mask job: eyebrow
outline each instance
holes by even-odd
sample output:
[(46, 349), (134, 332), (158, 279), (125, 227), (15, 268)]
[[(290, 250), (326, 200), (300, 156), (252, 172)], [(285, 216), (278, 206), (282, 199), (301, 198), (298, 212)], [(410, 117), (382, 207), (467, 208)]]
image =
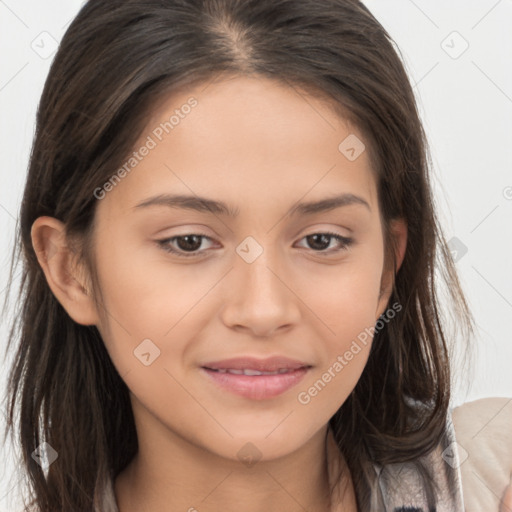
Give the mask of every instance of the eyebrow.
[[(238, 216), (239, 212), (239, 208), (231, 208), (226, 203), (203, 197), (186, 195), (161, 194), (144, 200), (132, 208), (136, 209), (154, 206), (164, 206), (172, 208), (179, 208), (223, 215), (234, 218)], [(318, 201), (304, 202), (292, 206), (287, 213), (289, 215), (310, 215), (335, 209), (341, 207), (351, 205), (361, 205), (367, 208), (371, 212), (370, 204), (362, 197), (349, 193), (345, 193)]]

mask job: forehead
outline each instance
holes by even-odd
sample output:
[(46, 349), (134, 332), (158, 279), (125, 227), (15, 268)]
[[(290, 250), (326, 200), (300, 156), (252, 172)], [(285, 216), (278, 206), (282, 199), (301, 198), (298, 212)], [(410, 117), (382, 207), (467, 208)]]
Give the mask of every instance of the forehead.
[(370, 204), (376, 204), (375, 184), (363, 138), (359, 130), (337, 114), (329, 103), (296, 87), (260, 77), (234, 77), (179, 88), (159, 103), (133, 149), (137, 156), (128, 157), (124, 165), (126, 172), (101, 203), (126, 212), (145, 198), (158, 193), (186, 194), (218, 198), (243, 211), (249, 204), (263, 207), (319, 198), (334, 192), (364, 195)]

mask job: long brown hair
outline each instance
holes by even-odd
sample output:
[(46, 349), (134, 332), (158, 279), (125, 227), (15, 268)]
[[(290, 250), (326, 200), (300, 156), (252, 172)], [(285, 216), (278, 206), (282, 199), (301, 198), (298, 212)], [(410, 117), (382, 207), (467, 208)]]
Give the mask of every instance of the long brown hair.
[[(97, 201), (93, 190), (102, 186), (125, 161), (158, 102), (180, 86), (210, 81), (223, 74), (252, 74), (277, 80), (329, 100), (336, 112), (360, 128), (371, 156), (385, 238), (386, 262), (396, 273), (390, 302), (402, 304), (401, 312), (376, 333), (367, 365), (353, 392), (330, 421), (336, 440), (351, 470), (360, 510), (368, 510), (375, 479), (369, 461), (383, 465), (416, 460), (437, 446), (444, 432), (450, 400), (449, 348), (435, 283), (441, 277), (446, 284), (460, 328), (473, 332), (473, 321), (436, 214), (429, 180), (430, 158), (414, 95), (401, 59), (388, 33), (361, 2), (352, 0), (88, 0), (69, 27), (52, 62), (37, 112), (36, 128), (11, 265), (9, 291), (16, 262), (22, 259), (22, 279), (7, 349), (17, 343), (8, 389), (8, 428), (20, 441), (32, 506), (39, 512), (92, 511), (107, 479), (116, 477), (134, 456), (138, 445), (128, 389), (111, 361), (96, 326), (79, 325), (72, 320), (51, 292), (32, 246), (31, 225), (40, 216), (53, 216), (65, 223), (68, 236), (76, 242), (76, 251), (94, 277), (92, 230)], [(403, 216), (409, 229), (405, 258), (397, 273), (389, 221)], [(46, 474), (30, 455), (44, 440), (57, 450), (59, 457)]]

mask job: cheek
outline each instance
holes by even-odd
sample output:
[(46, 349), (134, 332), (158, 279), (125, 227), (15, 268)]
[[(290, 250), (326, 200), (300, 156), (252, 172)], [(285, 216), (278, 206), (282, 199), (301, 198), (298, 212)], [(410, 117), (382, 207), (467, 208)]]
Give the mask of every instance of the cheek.
[(104, 298), (104, 306), (114, 319), (129, 330), (135, 330), (134, 335), (148, 336), (150, 334), (161, 336), (171, 327), (175, 318), (184, 315), (188, 301), (188, 297), (193, 298), (200, 292), (197, 279), (194, 281), (192, 275), (187, 281), (187, 271), (178, 270), (165, 262), (165, 254), (158, 254), (159, 249), (135, 244), (120, 237), (106, 240), (98, 251), (98, 272)]
[(375, 253), (360, 251), (357, 257), (346, 261), (342, 264), (316, 275), (314, 291), (307, 294), (307, 305), (321, 321), (322, 327), (318, 334), (323, 340), (322, 348), (323, 356), (322, 366), (308, 383), (311, 393), (306, 390), (305, 400), (314, 399), (319, 403), (323, 402), (325, 408), (331, 408), (336, 405), (333, 414), (349, 395), (359, 379), (367, 361), (372, 342), (377, 313), (381, 274), (381, 261)]
[[(346, 400), (358, 382), (366, 364), (371, 347), (372, 339), (370, 335), (363, 331), (366, 337), (351, 336), (351, 332), (348, 330), (338, 337), (337, 341), (329, 343), (326, 357), (324, 362), (301, 387), (297, 395), (297, 402), (312, 414), (323, 414), (326, 421), (336, 413)], [(360, 329), (353, 329), (353, 334)]]
[(348, 336), (357, 335), (359, 331), (374, 324), (378, 305), (382, 267), (382, 263), (378, 252), (374, 252), (369, 249), (361, 250), (335, 265), (316, 266), (314, 270), (305, 269), (297, 279), (297, 287), (293, 289), (303, 300), (314, 314), (330, 328), (332, 337), (340, 336), (344, 339)]
[[(102, 287), (103, 303), (101, 307), (103, 321), (99, 329), (111, 358), (121, 376), (129, 373), (137, 388), (145, 383), (145, 379), (140, 380), (139, 376), (150, 368), (153, 373), (180, 367), (186, 354), (194, 348), (195, 333), (200, 332), (213, 314), (210, 292), (219, 278), (210, 271), (199, 274), (195, 265), (185, 265), (178, 267), (167, 262), (164, 254), (160, 255), (153, 249), (143, 248), (128, 250), (120, 248), (129, 246), (126, 242), (112, 236), (109, 240), (103, 240), (97, 255), (98, 277)], [(144, 365), (144, 358), (153, 361), (147, 369)], [(139, 357), (149, 352), (149, 356)], [(166, 373), (164, 380), (170, 378)]]
[(318, 332), (322, 340), (319, 350), (322, 354), (322, 362), (305, 385), (301, 387), (298, 402), (315, 410), (321, 410), (330, 417), (341, 407), (358, 382), (367, 362), (373, 339), (377, 293), (373, 280), (348, 276), (344, 278), (340, 277), (337, 286), (332, 285), (330, 294), (317, 301), (314, 306), (320, 312), (319, 316), (328, 328)]

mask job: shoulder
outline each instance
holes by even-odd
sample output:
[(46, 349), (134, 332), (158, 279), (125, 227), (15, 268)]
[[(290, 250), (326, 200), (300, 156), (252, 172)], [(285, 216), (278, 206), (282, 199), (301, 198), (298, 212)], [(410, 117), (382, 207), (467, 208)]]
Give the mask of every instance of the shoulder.
[(452, 410), (452, 417), (455, 433), (466, 512), (471, 512), (484, 510), (498, 511), (500, 500), (510, 482), (512, 471), (512, 398), (491, 397), (468, 402)]

